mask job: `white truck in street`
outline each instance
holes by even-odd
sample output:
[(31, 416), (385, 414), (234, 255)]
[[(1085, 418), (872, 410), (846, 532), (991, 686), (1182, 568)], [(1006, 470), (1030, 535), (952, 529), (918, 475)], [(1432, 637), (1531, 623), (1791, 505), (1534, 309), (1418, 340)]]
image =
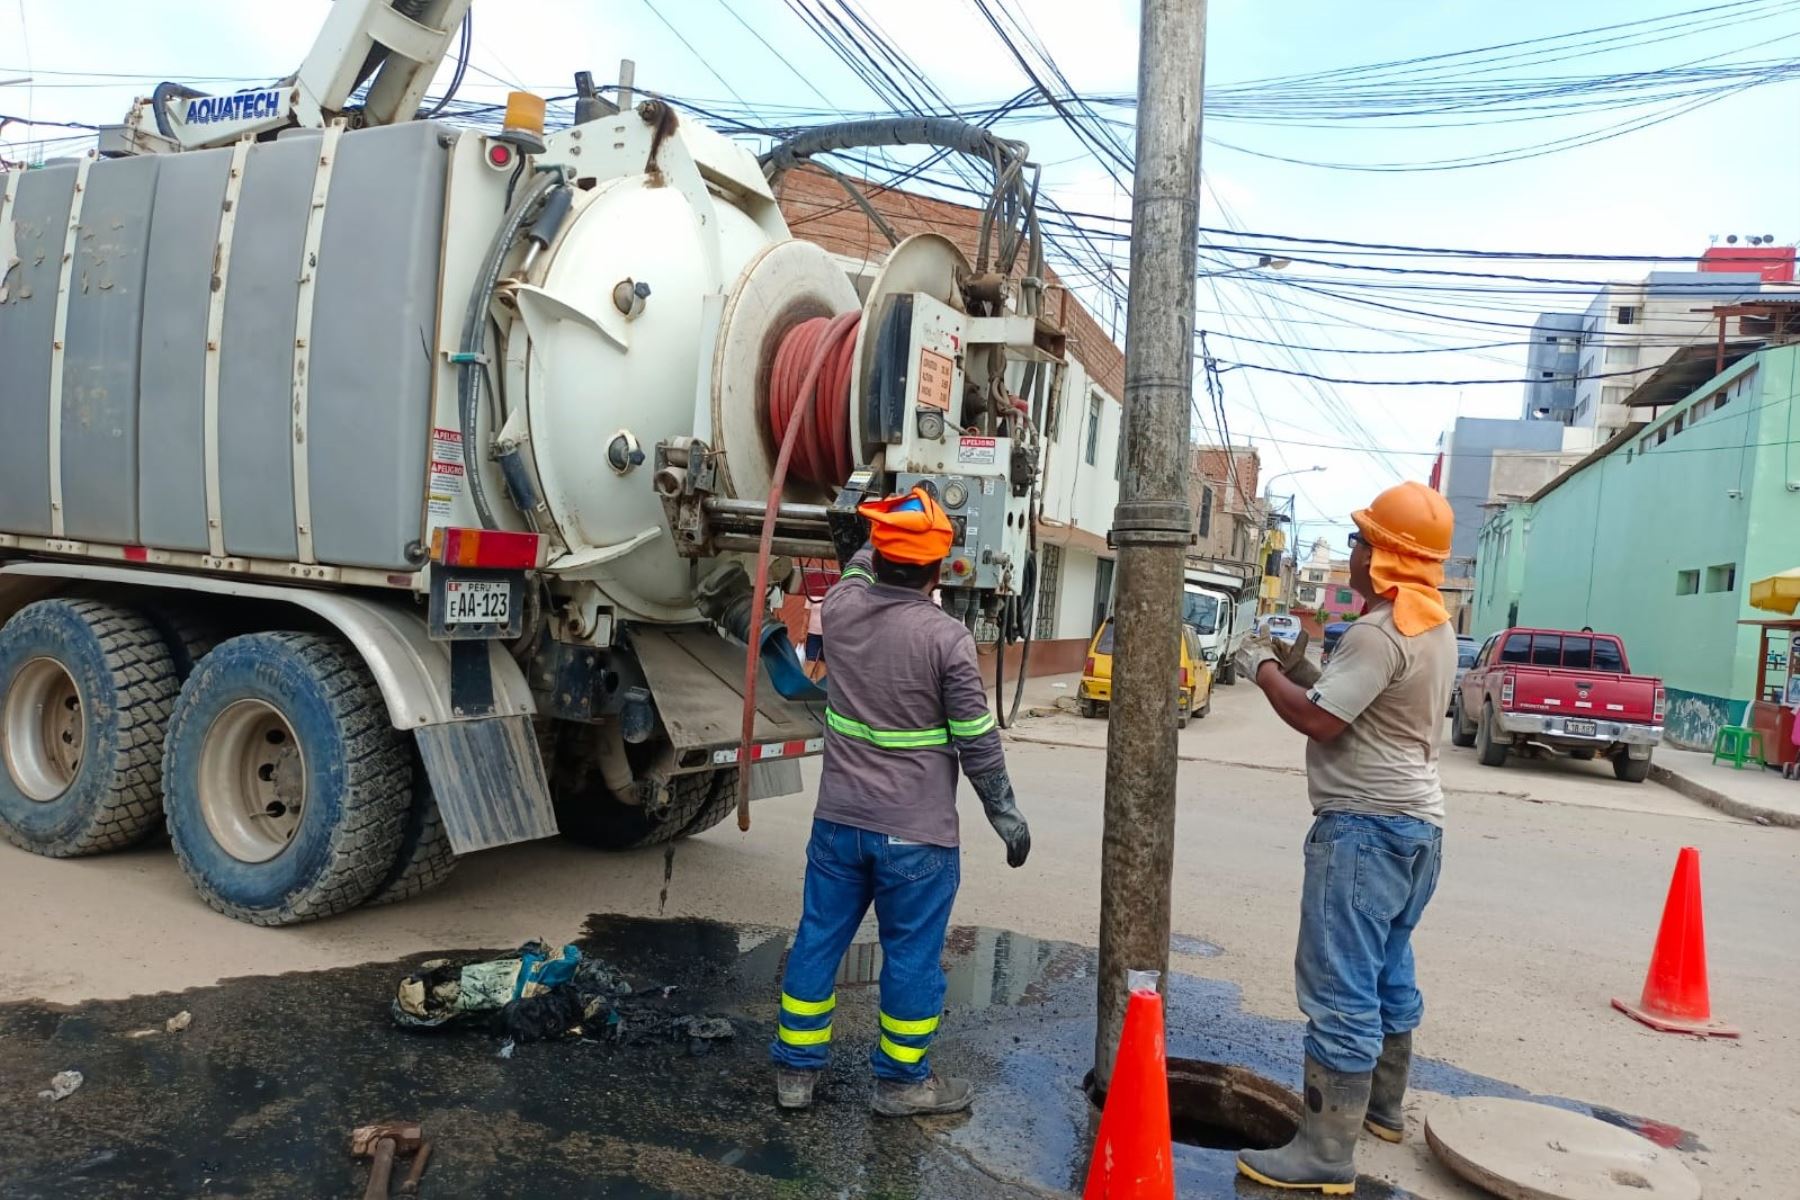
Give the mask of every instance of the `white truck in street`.
[[(562, 832), (611, 848), (640, 846), (701, 832), (747, 799), (799, 790), (798, 757), (820, 751), (822, 695), (799, 672), (778, 622), (761, 619), (805, 559), (844, 557), (861, 543), (860, 499), (920, 485), (934, 490), (958, 527), (942, 604), (969, 623), (1003, 620), (1029, 568), (1039, 429), (1063, 339), (1039, 314), (1044, 273), (1024, 146), (960, 122), (914, 119), (823, 127), (758, 155), (654, 99), (621, 109), (584, 85), (572, 125), (546, 131), (543, 100), (518, 92), (486, 129), (426, 119), (424, 91), (461, 27), (466, 52), (470, 0), (339, 0), (296, 76), (228, 97), (163, 83), (88, 155), (0, 173), (0, 835), (26, 850), (58, 858), (121, 849), (167, 828), (183, 870), (206, 903), (237, 920), (277, 926), (411, 895), (443, 879), (458, 854)], [(946, 238), (918, 235), (896, 246), (864, 298), (828, 252), (790, 236), (771, 184), (814, 153), (910, 141), (974, 155), (996, 171), (993, 242), (973, 264)]]
[(1235, 654), (1254, 625), (1257, 602), (1254, 578), (1241, 573), (1250, 569), (1223, 562), (1195, 562), (1190, 560), (1184, 567), (1182, 610), (1183, 621), (1197, 633), (1204, 659), (1212, 665), (1219, 683), (1229, 685), (1236, 683)]

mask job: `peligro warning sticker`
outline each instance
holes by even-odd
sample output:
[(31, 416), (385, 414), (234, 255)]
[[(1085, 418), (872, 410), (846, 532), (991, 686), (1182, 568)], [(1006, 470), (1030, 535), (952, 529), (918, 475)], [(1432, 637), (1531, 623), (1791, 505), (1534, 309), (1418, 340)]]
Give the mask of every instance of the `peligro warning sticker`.
[(432, 432), (431, 458), (428, 485), (428, 515), (434, 518), (449, 518), (454, 501), (463, 492), (465, 467), (461, 432), (453, 429), (434, 428)]
[(957, 454), (958, 464), (991, 465), (996, 462), (997, 447), (995, 438), (965, 435), (961, 438)]

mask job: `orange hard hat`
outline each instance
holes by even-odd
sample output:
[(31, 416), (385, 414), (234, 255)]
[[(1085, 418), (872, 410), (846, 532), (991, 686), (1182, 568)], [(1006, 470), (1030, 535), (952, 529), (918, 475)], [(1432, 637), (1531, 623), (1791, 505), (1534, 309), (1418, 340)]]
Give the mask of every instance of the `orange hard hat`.
[(1417, 481), (1407, 481), (1385, 490), (1366, 508), (1355, 511), (1352, 518), (1364, 538), (1376, 547), (1404, 555), (1435, 561), (1447, 560), (1451, 551), (1454, 525), (1453, 512), (1448, 502), (1439, 492)]
[(921, 565), (939, 562), (947, 555), (954, 541), (954, 527), (940, 505), (924, 488), (915, 486), (910, 492), (880, 500), (868, 501), (858, 506), (858, 513), (870, 521), (872, 546), (887, 560), (899, 563)]

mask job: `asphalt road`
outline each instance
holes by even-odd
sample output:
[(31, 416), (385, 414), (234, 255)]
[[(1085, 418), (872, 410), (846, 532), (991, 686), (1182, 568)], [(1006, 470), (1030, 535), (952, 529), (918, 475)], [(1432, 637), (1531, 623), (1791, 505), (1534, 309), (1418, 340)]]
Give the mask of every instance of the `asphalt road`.
[[(1085, 1114), (1078, 1099), (1098, 892), (1104, 723), (1063, 715), (1024, 722), (1008, 752), (1035, 846), (1027, 867), (1010, 872), (972, 796), (964, 796), (964, 866), (953, 964), (972, 982), (953, 994), (939, 1062), (975, 1075), (988, 1091), (970, 1121), (902, 1130), (863, 1117), (862, 1042), (848, 1043), (835, 1068), (836, 1098), (816, 1127), (772, 1124), (763, 1103), (760, 1047), (773, 1016), (775, 965), (797, 907), (810, 805), (801, 796), (759, 804), (747, 835), (727, 824), (676, 850), (663, 911), (664, 854), (605, 856), (554, 841), (473, 856), (440, 891), (401, 905), (275, 932), (231, 923), (195, 901), (165, 847), (77, 861), (44, 861), (0, 845), (0, 1195), (258, 1194), (262, 1182), (284, 1195), (341, 1194), (352, 1174), (335, 1152), (344, 1123), (410, 1103), (427, 1105), (474, 1150), (444, 1149), (446, 1179), (476, 1160), (495, 1171), (463, 1194), (507, 1195), (513, 1170), (591, 1169), (620, 1195), (1038, 1195), (1078, 1186)], [(1618, 784), (1604, 764), (1516, 764), (1494, 772), (1445, 747), (1450, 814), (1442, 885), (1416, 940), (1428, 1008), (1406, 1145), (1359, 1150), (1368, 1195), (1465, 1196), (1424, 1149), (1419, 1122), (1439, 1093), (1528, 1094), (1664, 1122), (1712, 1198), (1783, 1195), (1800, 1169), (1800, 1051), (1792, 1032), (1800, 974), (1795, 831), (1735, 822), (1653, 785)], [(1181, 734), (1170, 1053), (1241, 1062), (1290, 1085), (1299, 1074), (1290, 971), (1307, 809), (1300, 748), (1247, 686), (1219, 690), (1212, 715)], [(560, 1048), (540, 1046), (516, 1076), (496, 1076), (491, 1047), (462, 1041), (393, 1050), (381, 1008), (391, 981), (422, 956), (586, 936), (591, 951), (624, 957), (659, 980), (688, 976), (695, 1006), (731, 1015), (743, 1032), (722, 1056), (693, 1058), (640, 1047), (572, 1072)], [(1610, 1010), (1607, 999), (1639, 990), (1675, 855), (1686, 844), (1702, 850), (1714, 1011), (1744, 1029), (1740, 1043), (1655, 1034)], [(248, 1121), (246, 1137), (210, 1150), (158, 1123), (154, 1097), (174, 1079), (202, 1128)], [(1182, 1152), (1184, 1195), (1234, 1195), (1215, 1155)], [(160, 1036), (120, 1050), (122, 1033), (183, 1008), (196, 1013), (188, 1044)], [(52, 1108), (34, 1093), (75, 1059), (91, 1064), (83, 1090)], [(295, 1112), (315, 1149), (273, 1158), (245, 1146), (296, 1135)], [(46, 1183), (56, 1177), (120, 1182), (136, 1169), (151, 1183), (134, 1192)], [(567, 1102), (558, 1118), (540, 1111), (538, 1083)], [(841, 1020), (873, 1025), (862, 995)], [(631, 1118), (616, 1109), (638, 1081)], [(684, 918), (665, 928), (624, 918)], [(502, 1137), (495, 1110), (518, 1127)]]

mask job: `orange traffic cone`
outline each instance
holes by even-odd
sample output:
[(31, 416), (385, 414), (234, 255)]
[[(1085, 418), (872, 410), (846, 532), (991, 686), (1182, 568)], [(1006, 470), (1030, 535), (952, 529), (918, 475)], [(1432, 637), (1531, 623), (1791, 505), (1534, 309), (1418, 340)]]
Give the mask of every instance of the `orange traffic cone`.
[(1640, 1001), (1635, 1004), (1616, 996), (1611, 1000), (1614, 1007), (1656, 1030), (1720, 1037), (1737, 1037), (1739, 1031), (1711, 1020), (1698, 851), (1690, 846), (1680, 850)]
[(1156, 989), (1154, 973), (1133, 973), (1124, 1024), (1084, 1192), (1084, 1200), (1175, 1200), (1162, 999)]

